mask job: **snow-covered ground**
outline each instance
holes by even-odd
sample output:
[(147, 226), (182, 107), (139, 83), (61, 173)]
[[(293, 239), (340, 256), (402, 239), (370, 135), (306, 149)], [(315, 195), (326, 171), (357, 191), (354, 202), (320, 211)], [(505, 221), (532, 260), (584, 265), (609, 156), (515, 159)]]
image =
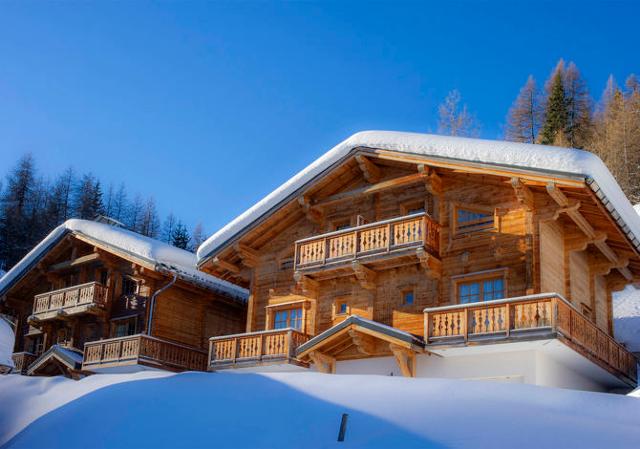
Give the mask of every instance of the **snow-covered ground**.
[(633, 352), (640, 352), (640, 290), (629, 284), (623, 291), (614, 293), (613, 298), (614, 330), (614, 334), (616, 339), (624, 344), (627, 348)]
[(14, 340), (14, 332), (11, 326), (7, 320), (0, 316), (0, 365), (7, 367), (13, 367), (14, 365), (11, 357), (13, 352)]
[[(144, 372), (135, 374), (95, 375), (78, 382), (61, 378), (35, 378), (13, 375), (0, 378), (0, 404), (12, 404), (0, 407), (0, 445), (6, 443), (6, 448), (115, 448), (144, 447), (165, 448), (233, 447), (254, 448), (398, 447), (451, 448), (515, 447), (637, 448), (640, 440), (640, 399), (625, 396), (490, 382), (308, 373), (243, 374), (239, 373), (177, 373)], [(349, 414), (344, 444), (336, 441), (342, 413)]]

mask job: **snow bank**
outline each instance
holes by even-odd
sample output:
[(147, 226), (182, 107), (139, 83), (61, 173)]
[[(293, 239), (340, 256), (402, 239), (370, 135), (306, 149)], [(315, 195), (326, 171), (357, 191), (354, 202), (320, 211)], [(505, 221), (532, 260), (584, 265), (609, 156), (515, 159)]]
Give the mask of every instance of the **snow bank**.
[(5, 319), (0, 316), (0, 365), (11, 367), (14, 367), (12, 356), (15, 336), (13, 330), (11, 326)]
[(635, 236), (640, 236), (640, 219), (631, 206), (628, 200), (611, 174), (602, 161), (594, 154), (581, 150), (511, 142), (388, 131), (365, 131), (353, 135), (323, 155), (263, 199), (214, 234), (201, 245), (197, 253), (199, 263), (245, 228), (292, 195), (355, 148), (364, 147), (450, 159), (524, 169), (593, 178), (616, 209)]
[(195, 281), (206, 284), (239, 298), (244, 299), (248, 298), (248, 292), (244, 289), (228, 282), (198, 271), (196, 267), (196, 256), (189, 252), (162, 242), (122, 228), (98, 222), (78, 219), (71, 219), (56, 228), (8, 272), (0, 280), (0, 293), (21, 276), (53, 245), (57, 243), (62, 236), (69, 232), (80, 234), (132, 255), (154, 265), (163, 265)]
[(640, 352), (640, 290), (636, 289), (633, 285), (629, 285), (623, 290), (613, 294), (614, 335), (617, 340), (625, 345), (631, 352)]
[[(77, 382), (60, 378), (32, 378), (12, 376), (0, 383), (0, 403), (10, 403), (13, 407), (0, 407), (0, 445), (7, 441), (6, 448), (60, 448), (187, 447), (290, 448), (369, 447), (472, 448), (516, 446), (520, 448), (558, 447), (600, 448), (604, 447), (635, 448), (640, 440), (640, 401), (633, 397), (547, 388), (526, 385), (468, 381), (353, 375), (327, 375), (315, 373), (274, 373), (270, 374), (214, 373), (155, 374), (139, 373), (135, 375), (92, 376)], [(349, 414), (345, 443), (336, 442), (342, 413)]]

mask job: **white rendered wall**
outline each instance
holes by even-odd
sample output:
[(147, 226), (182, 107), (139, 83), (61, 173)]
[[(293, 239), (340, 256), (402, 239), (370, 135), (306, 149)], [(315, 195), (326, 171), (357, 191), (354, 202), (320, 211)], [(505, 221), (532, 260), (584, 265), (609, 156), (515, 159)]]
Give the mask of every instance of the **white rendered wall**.
[[(535, 385), (593, 391), (607, 391), (606, 387), (587, 373), (580, 373), (547, 352), (535, 349), (517, 350), (518, 351), (480, 353), (440, 357), (435, 355), (418, 355), (416, 359), (416, 377), (440, 378), (518, 382)], [(393, 356), (357, 360), (336, 362), (336, 374), (370, 374), (402, 376)]]

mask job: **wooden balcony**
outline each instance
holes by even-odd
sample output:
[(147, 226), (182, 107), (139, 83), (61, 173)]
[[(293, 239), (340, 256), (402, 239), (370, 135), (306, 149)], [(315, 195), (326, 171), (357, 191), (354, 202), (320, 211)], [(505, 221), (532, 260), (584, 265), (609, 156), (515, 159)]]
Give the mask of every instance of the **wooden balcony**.
[(294, 269), (299, 272), (322, 271), (334, 268), (356, 261), (371, 263), (387, 261), (404, 257), (415, 263), (416, 259), (416, 250), (421, 248), (433, 256), (439, 257), (439, 245), (440, 225), (424, 213), (421, 213), (372, 223), (320, 235), (300, 240), (295, 243), (295, 250)]
[(209, 350), (209, 370), (216, 370), (232, 368), (253, 367), (278, 364), (288, 364), (305, 367), (308, 365), (295, 358), (296, 349), (311, 338), (305, 334), (291, 328), (232, 335), (211, 338)]
[(515, 298), (425, 309), (425, 339), (427, 347), (490, 344), (503, 342), (555, 338), (623, 380), (635, 384), (637, 377), (635, 357), (625, 348), (578, 311), (565, 299), (555, 294), (541, 294)]
[(85, 343), (82, 370), (93, 371), (111, 368), (139, 365), (175, 371), (206, 371), (207, 355), (206, 351), (145, 335), (141, 334), (131, 336), (121, 337)]
[(36, 321), (65, 318), (66, 316), (87, 313), (100, 313), (104, 308), (107, 298), (108, 289), (97, 282), (91, 282), (83, 284), (36, 295), (34, 301), (32, 318)]
[(15, 366), (14, 370), (16, 373), (25, 374), (30, 365), (38, 358), (38, 356), (29, 352), (20, 352), (12, 354), (12, 358)]

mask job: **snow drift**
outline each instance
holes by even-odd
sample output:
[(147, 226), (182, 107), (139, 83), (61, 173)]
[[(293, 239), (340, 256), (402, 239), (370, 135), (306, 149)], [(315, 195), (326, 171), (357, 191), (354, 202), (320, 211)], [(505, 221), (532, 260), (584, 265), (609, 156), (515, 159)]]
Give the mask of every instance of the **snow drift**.
[[(519, 447), (636, 448), (640, 439), (640, 400), (632, 397), (521, 385), (485, 382), (355, 375), (327, 375), (315, 373), (274, 373), (270, 374), (226, 373), (188, 373), (178, 374), (144, 372), (136, 374), (92, 376), (77, 382), (61, 378), (31, 378), (12, 375), (0, 380), (0, 404), (11, 404), (11, 407), (0, 407), (0, 444), (6, 443), (6, 448), (81, 448), (92, 447), (115, 448), (132, 447), (177, 448), (222, 447), (255, 448), (400, 447), (447, 448)], [(342, 413), (349, 414), (345, 442), (336, 442)]]

